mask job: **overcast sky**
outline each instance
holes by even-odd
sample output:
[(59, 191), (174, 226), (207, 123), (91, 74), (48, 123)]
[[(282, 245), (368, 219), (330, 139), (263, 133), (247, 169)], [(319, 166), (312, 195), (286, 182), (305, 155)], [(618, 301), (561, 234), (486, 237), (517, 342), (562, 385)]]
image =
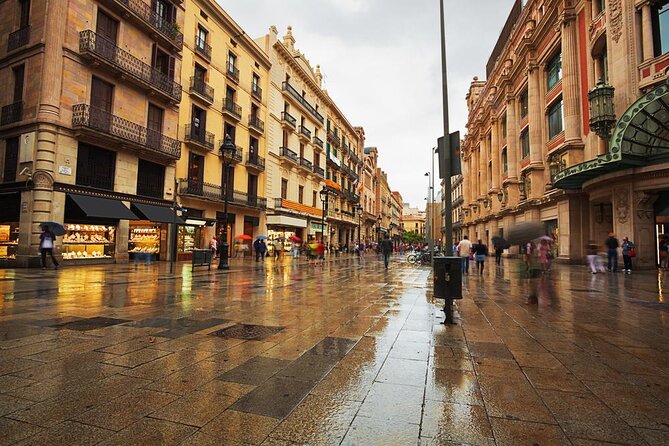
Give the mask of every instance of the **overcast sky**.
[[(429, 153), (443, 131), (442, 117), (439, 12), (439, 0), (216, 0), (253, 39), (266, 34), (270, 25), (277, 25), (280, 39), (285, 33), (288, 25), (292, 26), (297, 48), (310, 60), (312, 66), (320, 65), (324, 78), (324, 87), (353, 125), (365, 127), (367, 146), (379, 147), (380, 165), (388, 174), (390, 187), (402, 194), (404, 201), (423, 208), (427, 194), (427, 178), (423, 175), (431, 169)], [(451, 131), (460, 130), (463, 135), (467, 116), (465, 96), (473, 76), (485, 77), (485, 65), (512, 6), (514, 0), (445, 0)]]

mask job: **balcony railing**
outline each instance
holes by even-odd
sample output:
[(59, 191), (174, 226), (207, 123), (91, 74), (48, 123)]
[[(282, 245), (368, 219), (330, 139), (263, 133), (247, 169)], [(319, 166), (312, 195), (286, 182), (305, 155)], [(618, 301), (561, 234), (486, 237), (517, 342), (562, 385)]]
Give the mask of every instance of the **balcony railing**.
[(324, 118), (295, 88), (291, 86), (289, 82), (285, 81), (282, 84), (282, 89), (286, 92), (292, 97), (308, 111), (316, 120), (322, 124), (324, 123)]
[(193, 94), (194, 93), (198, 95), (207, 101), (207, 102), (212, 103), (214, 99), (214, 89), (202, 79), (194, 76), (190, 78), (190, 88), (189, 93)]
[(299, 164), (303, 167), (310, 171), (313, 171), (313, 163), (303, 157), (300, 157), (299, 160)]
[(314, 136), (313, 139), (313, 144), (321, 148), (322, 149), (324, 145), (324, 144), (323, 140), (316, 136)]
[(122, 49), (118, 47), (112, 42), (97, 34), (91, 30), (84, 30), (79, 33), (79, 50), (83, 57), (90, 56), (126, 74), (130, 75), (129, 78), (142, 85), (159, 92), (175, 102), (180, 102), (182, 93), (181, 85), (171, 80), (168, 76), (149, 65)]
[(180, 141), (164, 136), (161, 132), (155, 131), (114, 115), (104, 110), (85, 104), (77, 104), (72, 107), (73, 116), (72, 122), (73, 128), (84, 128), (92, 130), (105, 136), (131, 143), (143, 149), (148, 149), (155, 153), (174, 159), (179, 159), (181, 154)]
[(228, 61), (227, 65), (226, 74), (227, 76), (237, 83), (239, 80), (239, 70), (234, 64), (229, 61)]
[(264, 123), (261, 119), (256, 116), (249, 116), (249, 119), (248, 124), (250, 128), (253, 128), (257, 130), (262, 133), (263, 131), (264, 133)]
[(236, 104), (232, 98), (225, 98), (224, 103), (224, 112), (227, 112), (234, 117), (238, 119), (241, 119), (242, 113), (242, 108), (237, 103)]
[(196, 35), (195, 38), (195, 52), (199, 54), (204, 58), (209, 61), (211, 60), (211, 55), (212, 49), (210, 44), (209, 44), (203, 39)]
[(311, 139), (311, 131), (303, 125), (300, 125), (299, 129), (299, 133), (302, 135), (304, 135), (307, 139)]
[(30, 25), (20, 29), (9, 34), (8, 39), (7, 47), (7, 51), (9, 52), (24, 46), (28, 44), (30, 39), (30, 33), (31, 29)]
[(329, 142), (337, 148), (339, 148), (341, 144), (341, 141), (338, 135), (335, 134), (332, 130), (328, 130), (327, 133), (327, 138)]
[(280, 156), (283, 157), (287, 158), (296, 164), (298, 164), (298, 158), (297, 154), (288, 148), (286, 147), (281, 147), (280, 150)]
[(0, 114), (0, 126), (2, 126), (21, 121), (23, 120), (23, 111), (24, 101), (19, 101), (12, 104), (7, 105), (2, 107)]
[(262, 99), (262, 89), (256, 84), (254, 84), (253, 83), (251, 92), (253, 96), (260, 100)]
[(296, 119), (291, 115), (287, 112), (286, 113), (285, 111), (281, 113), (281, 119), (282, 121), (287, 123), (293, 127), (294, 128), (296, 128)]
[[(243, 151), (242, 147), (236, 145), (236, 149), (234, 154), (232, 158), (232, 163), (237, 163), (242, 161), (243, 157)], [(215, 146), (219, 148), (224, 144), (224, 140), (219, 140), (217, 146)], [(220, 152), (218, 152), (219, 154), (220, 156)]]
[(321, 177), (325, 177), (325, 172), (323, 168), (316, 166), (313, 167), (313, 172)]
[(178, 191), (179, 195), (187, 195), (199, 197), (215, 201), (223, 201), (227, 198), (230, 203), (262, 209), (266, 209), (267, 205), (266, 198), (250, 195), (249, 197), (248, 193), (234, 190), (225, 191), (224, 188), (219, 185), (189, 179), (181, 178), (179, 181), (179, 186)]
[(247, 160), (246, 162), (247, 166), (250, 166), (258, 170), (263, 171), (265, 170), (265, 159), (262, 157), (254, 153), (249, 153), (247, 156)]
[(149, 3), (142, 0), (105, 0), (105, 2), (122, 9), (135, 19), (145, 26), (156, 32), (159, 37), (160, 37), (179, 51), (183, 48), (183, 35), (179, 30), (178, 25), (174, 22), (165, 19), (156, 13)]
[(214, 134), (206, 131), (202, 128), (188, 124), (185, 128), (185, 142), (195, 144), (204, 148), (207, 150), (212, 151), (214, 148)]

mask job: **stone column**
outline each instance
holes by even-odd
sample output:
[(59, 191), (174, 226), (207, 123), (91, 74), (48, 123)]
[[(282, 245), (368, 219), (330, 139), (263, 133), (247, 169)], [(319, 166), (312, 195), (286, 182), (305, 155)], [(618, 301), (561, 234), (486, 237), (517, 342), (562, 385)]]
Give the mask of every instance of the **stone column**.
[(540, 86), (540, 71), (538, 65), (531, 61), (528, 65), (528, 93), (529, 107), (528, 114), (530, 149), (530, 160), (532, 165), (539, 166), (543, 165), (542, 154), (542, 126), (544, 114), (543, 99)]
[(479, 170), (480, 176), (479, 193), (479, 197), (487, 195), (488, 186), (487, 183), (487, 158), (486, 139), (484, 135), (480, 141), (479, 150)]
[(516, 180), (518, 173), (518, 163), (519, 159), (518, 152), (518, 124), (516, 118), (516, 101), (514, 96), (510, 95), (507, 98), (506, 116), (507, 122), (507, 154), (508, 176), (508, 180)]
[(581, 141), (581, 118), (579, 102), (579, 76), (578, 61), (577, 28), (576, 17), (573, 10), (565, 10), (562, 17), (562, 34), (561, 38), (562, 48), (562, 65), (563, 111), (564, 121), (563, 125), (565, 133), (565, 141)]
[(651, 9), (650, 1), (645, 1), (641, 7), (641, 21), (642, 35), (643, 57), (643, 62), (654, 58), (654, 49), (653, 28)]
[(491, 186), (494, 191), (497, 191), (499, 188), (501, 183), (500, 178), (502, 174), (500, 166), (500, 153), (501, 151), (499, 145), (499, 127), (497, 119), (493, 119), (491, 127), (491, 146), (492, 168), (492, 182)]

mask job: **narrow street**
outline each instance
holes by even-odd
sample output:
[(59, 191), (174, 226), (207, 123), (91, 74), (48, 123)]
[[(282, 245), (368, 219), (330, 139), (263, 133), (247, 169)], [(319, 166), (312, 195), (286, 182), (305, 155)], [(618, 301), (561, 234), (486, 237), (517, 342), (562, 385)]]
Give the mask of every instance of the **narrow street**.
[(430, 268), (409, 266), (396, 257), (387, 271), (375, 256), (369, 255), (362, 266), (354, 256), (328, 260), (323, 268), (288, 259), (282, 264), (233, 263), (231, 272), (199, 269), (192, 273), (189, 265), (179, 265), (177, 276), (170, 276), (165, 264), (80, 267), (57, 270), (0, 270), (0, 444), (211, 445), (453, 445), (593, 445), (598, 444), (669, 445), (669, 305), (664, 289), (669, 280), (650, 272), (592, 275), (582, 266), (555, 265), (536, 304), (527, 304), (527, 285), (518, 278), (518, 263), (508, 260), (498, 269), (490, 260), (485, 276), (464, 276), (465, 298), (457, 303), (457, 326), (443, 326), (442, 302), (433, 300)]

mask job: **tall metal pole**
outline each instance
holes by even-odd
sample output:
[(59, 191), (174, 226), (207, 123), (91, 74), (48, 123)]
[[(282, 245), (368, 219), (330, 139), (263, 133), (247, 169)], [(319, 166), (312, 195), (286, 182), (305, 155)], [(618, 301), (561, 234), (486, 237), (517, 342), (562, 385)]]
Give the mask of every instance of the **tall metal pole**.
[(452, 232), (453, 227), (452, 214), (452, 202), (451, 171), (451, 153), (450, 142), (448, 91), (445, 34), (444, 0), (440, 0), (441, 47), (442, 75), (443, 118), (445, 171), (444, 176), (445, 214), (445, 229), (446, 231), (444, 243), (448, 250), (451, 251), (453, 243)]
[(228, 259), (229, 255), (228, 232), (228, 200), (229, 194), (228, 173), (229, 164), (227, 161), (227, 157), (224, 153), (223, 162), (223, 181), (225, 189), (224, 190), (224, 216), (222, 237), (223, 239), (220, 243), (218, 270), (228, 270), (229, 266)]

